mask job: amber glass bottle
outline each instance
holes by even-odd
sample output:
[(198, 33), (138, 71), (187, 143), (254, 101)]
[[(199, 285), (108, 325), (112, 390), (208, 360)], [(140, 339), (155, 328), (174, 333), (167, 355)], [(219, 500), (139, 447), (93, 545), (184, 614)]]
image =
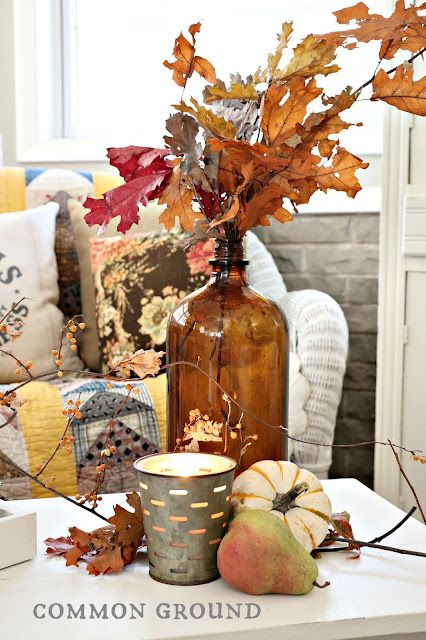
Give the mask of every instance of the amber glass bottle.
[[(203, 371), (187, 365), (171, 366), (168, 371), (168, 449), (175, 450), (177, 438), (183, 438), (184, 428), (191, 410), (198, 409), (212, 420), (225, 424), (228, 416), (231, 429), (223, 429), (222, 442), (199, 442), (200, 451), (225, 453), (239, 462), (238, 473), (262, 459), (286, 460), (286, 440), (284, 431), (266, 426), (261, 420), (274, 425), (286, 425), (288, 400), (288, 332), (285, 317), (275, 303), (258, 293), (248, 285), (242, 241), (216, 241), (211, 277), (207, 285), (184, 298), (175, 309), (169, 320), (167, 342), (168, 364), (183, 362), (196, 363)], [(215, 381), (246, 410), (241, 419), (241, 410), (232, 403), (229, 416), (229, 405)], [(234, 428), (241, 423), (241, 428)]]

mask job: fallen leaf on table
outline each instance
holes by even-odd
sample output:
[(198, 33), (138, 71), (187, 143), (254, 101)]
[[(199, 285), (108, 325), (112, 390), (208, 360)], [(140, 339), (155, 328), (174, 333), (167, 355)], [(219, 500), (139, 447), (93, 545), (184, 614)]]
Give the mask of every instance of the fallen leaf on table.
[(65, 556), (67, 566), (78, 566), (80, 561), (87, 562), (87, 571), (94, 575), (120, 572), (125, 565), (132, 563), (136, 556), (137, 551), (141, 543), (144, 530), (141, 504), (139, 495), (135, 493), (127, 494), (127, 503), (133, 510), (126, 509), (119, 505), (114, 506), (114, 514), (109, 520), (109, 525), (96, 529), (89, 533), (75, 527), (69, 528), (69, 537), (47, 538), (45, 542), (48, 554)]

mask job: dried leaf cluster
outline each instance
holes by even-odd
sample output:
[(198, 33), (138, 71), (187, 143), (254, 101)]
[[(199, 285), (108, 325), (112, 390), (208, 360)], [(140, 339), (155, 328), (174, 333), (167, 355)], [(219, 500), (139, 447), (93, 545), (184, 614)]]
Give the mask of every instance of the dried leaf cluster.
[(140, 498), (138, 494), (132, 493), (127, 495), (127, 502), (133, 511), (128, 510), (117, 504), (114, 508), (114, 515), (109, 518), (109, 524), (88, 533), (76, 527), (70, 527), (68, 536), (55, 539), (49, 538), (45, 540), (48, 554), (65, 556), (66, 566), (77, 566), (80, 561), (86, 562), (88, 573), (95, 575), (119, 572), (125, 566), (132, 563), (136, 556), (137, 551), (142, 542), (143, 530), (143, 518)]
[[(354, 197), (361, 188), (356, 175), (357, 170), (366, 168), (367, 164), (339, 144), (339, 134), (353, 124), (343, 119), (342, 113), (349, 110), (367, 87), (372, 88), (371, 100), (384, 102), (411, 113), (426, 115), (426, 78), (415, 80), (413, 76), (413, 60), (426, 50), (426, 4), (405, 6), (404, 0), (396, 0), (393, 13), (387, 17), (371, 13), (363, 2), (333, 13), (343, 29), (320, 35), (309, 34), (301, 42), (292, 42), (292, 22), (283, 23), (275, 51), (268, 55), (266, 64), (244, 80), (239, 74), (231, 75), (229, 85), (217, 78), (212, 64), (195, 53), (196, 36), (200, 30), (200, 23), (190, 25), (188, 38), (181, 33), (175, 41), (172, 61), (163, 64), (172, 71), (174, 80), (183, 90), (194, 73), (208, 81), (203, 93), (203, 104), (193, 97), (174, 105), (175, 111), (166, 122), (165, 148), (130, 147), (108, 149), (108, 158), (125, 179), (125, 184), (108, 192), (99, 200), (88, 199), (85, 204), (91, 210), (86, 216), (87, 224), (105, 226), (115, 215), (121, 218), (118, 229), (125, 232), (138, 220), (140, 205), (157, 198), (166, 207), (159, 219), (170, 230), (178, 220), (183, 229), (208, 232), (217, 226), (219, 234), (237, 238), (255, 225), (269, 225), (271, 217), (283, 222), (290, 221), (298, 205), (307, 203), (315, 192), (333, 189)], [(379, 42), (378, 63), (375, 74), (359, 88), (345, 87), (337, 96), (327, 96), (321, 86), (321, 78), (339, 72), (336, 56), (340, 47), (350, 50), (370, 41)], [(403, 51), (412, 55), (405, 62), (386, 70), (382, 65)]]

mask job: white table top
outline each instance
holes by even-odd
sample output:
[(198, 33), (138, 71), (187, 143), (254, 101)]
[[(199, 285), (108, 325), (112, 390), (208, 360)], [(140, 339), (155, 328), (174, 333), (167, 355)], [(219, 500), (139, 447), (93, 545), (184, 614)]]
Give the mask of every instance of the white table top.
[[(66, 535), (68, 526), (75, 525), (88, 531), (103, 524), (100, 520), (63, 500), (53, 499), (7, 502), (7, 509), (14, 512), (37, 511), (39, 550), (35, 559), (0, 571), (0, 637), (5, 639), (58, 640), (75, 640), (79, 633), (84, 640), (156, 640), (165, 638), (255, 640), (343, 640), (357, 638), (377, 638), (394, 634), (391, 638), (401, 638), (410, 633), (410, 640), (426, 638), (426, 559), (364, 548), (359, 560), (348, 559), (345, 552), (324, 554), (319, 561), (320, 580), (330, 580), (331, 586), (322, 590), (315, 588), (310, 594), (302, 596), (249, 596), (235, 591), (220, 580), (200, 586), (176, 587), (155, 582), (148, 575), (147, 558), (143, 555), (120, 574), (94, 577), (88, 575), (83, 563), (80, 568), (66, 567), (63, 559), (46, 555), (43, 541), (46, 537)], [(331, 499), (334, 513), (348, 509), (357, 539), (368, 540), (388, 530), (402, 518), (402, 512), (354, 479), (324, 481), (324, 486)], [(187, 613), (193, 603), (202, 603), (208, 608), (208, 603), (223, 603), (224, 619), (163, 619), (156, 613), (159, 603), (166, 603), (174, 617), (174, 604), (185, 604)], [(403, 527), (389, 537), (384, 544), (426, 551), (426, 528), (412, 517)], [(261, 614), (255, 619), (235, 618), (227, 619), (226, 603), (251, 603), (259, 604)], [(105, 496), (102, 502), (103, 514), (110, 516), (112, 503), (125, 503), (124, 494)], [(89, 619), (91, 602), (99, 609), (107, 604), (107, 620)], [(86, 619), (67, 619), (69, 602), (76, 610), (84, 603)], [(64, 616), (56, 620), (49, 617), (48, 608), (53, 602), (64, 605)], [(126, 604), (127, 614), (123, 619), (115, 619), (110, 611), (114, 603)], [(130, 604), (145, 603), (143, 620), (136, 614), (130, 619)], [(32, 611), (37, 603), (46, 604), (46, 619), (37, 620)], [(61, 611), (57, 606), (51, 610), (55, 616)], [(200, 606), (193, 609), (195, 615), (199, 615)], [(118, 616), (124, 610), (120, 607), (115, 610)], [(240, 616), (245, 616), (246, 609), (243, 605)]]

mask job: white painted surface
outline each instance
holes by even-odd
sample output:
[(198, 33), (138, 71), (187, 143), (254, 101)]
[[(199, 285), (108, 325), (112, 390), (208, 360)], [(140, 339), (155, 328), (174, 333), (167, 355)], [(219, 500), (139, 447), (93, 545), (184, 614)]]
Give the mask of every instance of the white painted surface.
[[(36, 508), (39, 528), (39, 552), (35, 560), (0, 571), (0, 619), (1, 637), (38, 640), (75, 640), (79, 633), (84, 640), (157, 640), (161, 638), (258, 640), (342, 640), (358, 638), (381, 638), (389, 636), (395, 639), (420, 640), (426, 633), (426, 559), (412, 557), (374, 550), (364, 550), (358, 560), (347, 559), (346, 553), (326, 554), (319, 560), (320, 580), (331, 580), (331, 586), (323, 590), (315, 589), (306, 596), (247, 596), (232, 589), (220, 580), (196, 587), (175, 587), (154, 582), (148, 575), (147, 561), (144, 556), (121, 574), (94, 578), (87, 574), (84, 568), (66, 568), (63, 559), (46, 557), (42, 540), (47, 537), (65, 535), (68, 524), (90, 529), (102, 525), (101, 521), (59, 499), (49, 499), (8, 503), (8, 508), (16, 512)], [(331, 498), (334, 512), (349, 509), (356, 534), (360, 539), (369, 539), (389, 529), (401, 519), (402, 512), (353, 479), (324, 481), (324, 486)], [(144, 619), (100, 620), (80, 619), (38, 620), (33, 617), (33, 606), (38, 603), (56, 603), (72, 603), (74, 607), (85, 604), (146, 603)], [(156, 616), (156, 605), (164, 603), (184, 603), (188, 607), (194, 603), (258, 603), (261, 608), (260, 617), (250, 620), (239, 619), (163, 620)], [(401, 529), (387, 539), (388, 544), (426, 551), (426, 528), (412, 518)], [(124, 503), (124, 495), (106, 496), (101, 505), (104, 513), (109, 515), (113, 502)]]

